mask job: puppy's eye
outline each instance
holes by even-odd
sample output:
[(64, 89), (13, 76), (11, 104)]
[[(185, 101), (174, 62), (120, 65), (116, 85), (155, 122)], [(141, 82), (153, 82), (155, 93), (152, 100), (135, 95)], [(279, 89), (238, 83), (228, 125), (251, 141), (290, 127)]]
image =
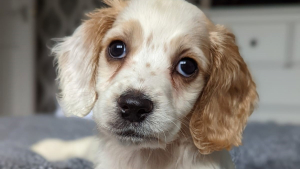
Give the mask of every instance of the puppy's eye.
[(111, 42), (111, 44), (109, 46), (108, 50), (109, 54), (112, 58), (119, 59), (124, 58), (126, 54), (126, 46), (124, 42), (118, 40), (116, 41)]
[(190, 77), (191, 76), (195, 73), (197, 69), (197, 65), (196, 61), (192, 60), (194, 59), (188, 58), (184, 58), (180, 60), (176, 68), (177, 72), (186, 77)]

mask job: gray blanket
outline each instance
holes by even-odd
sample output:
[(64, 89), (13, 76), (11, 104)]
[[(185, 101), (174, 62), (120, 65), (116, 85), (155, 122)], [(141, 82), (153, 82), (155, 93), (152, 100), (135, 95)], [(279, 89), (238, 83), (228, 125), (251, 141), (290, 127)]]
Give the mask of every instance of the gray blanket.
[[(91, 162), (81, 159), (70, 159), (66, 161), (56, 162), (55, 163), (46, 161), (44, 158), (32, 152), (28, 149), (31, 145), (46, 138), (58, 138), (66, 140), (71, 140), (95, 134), (95, 124), (91, 121), (75, 118), (64, 118), (60, 119), (50, 116), (31, 116), (33, 117), (13, 118), (0, 118), (0, 169), (88, 169), (93, 168), (93, 164)], [(244, 145), (231, 151), (231, 153), (238, 169), (300, 169), (300, 126), (292, 126), (290, 125), (282, 126), (271, 123), (262, 124), (256, 123), (250, 123), (247, 127), (244, 133)]]
[(43, 157), (29, 150), (30, 146), (37, 142), (47, 138), (57, 138), (67, 140), (71, 140), (93, 135), (95, 124), (91, 121), (75, 118), (63, 118), (59, 119), (52, 116), (31, 116), (33, 117), (13, 118), (0, 118), (0, 169), (92, 169), (94, 165), (90, 162), (82, 159), (70, 159), (66, 161), (56, 162), (55, 163), (46, 161)]

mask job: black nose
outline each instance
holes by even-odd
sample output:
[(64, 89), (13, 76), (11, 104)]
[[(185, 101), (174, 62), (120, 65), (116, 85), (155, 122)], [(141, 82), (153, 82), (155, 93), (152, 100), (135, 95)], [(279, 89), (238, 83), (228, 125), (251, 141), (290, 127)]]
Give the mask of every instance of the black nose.
[(153, 108), (153, 102), (150, 100), (143, 94), (139, 92), (133, 91), (129, 92), (128, 92), (125, 94), (120, 96), (118, 100), (118, 102), (119, 108), (121, 112), (122, 118), (131, 122), (142, 122), (146, 117), (148, 115), (152, 112)]

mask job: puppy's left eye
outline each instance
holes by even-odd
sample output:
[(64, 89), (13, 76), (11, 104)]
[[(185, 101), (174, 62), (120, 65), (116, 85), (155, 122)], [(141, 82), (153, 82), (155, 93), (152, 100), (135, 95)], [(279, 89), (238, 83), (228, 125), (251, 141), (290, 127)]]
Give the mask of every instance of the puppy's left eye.
[(184, 58), (180, 60), (176, 68), (177, 72), (186, 77), (190, 77), (191, 76), (195, 73), (197, 69), (197, 65), (196, 61), (192, 60), (194, 59), (188, 58)]
[(111, 42), (111, 44), (109, 46), (108, 50), (109, 54), (112, 58), (119, 59), (124, 58), (126, 54), (126, 46), (124, 42), (118, 40), (116, 41)]

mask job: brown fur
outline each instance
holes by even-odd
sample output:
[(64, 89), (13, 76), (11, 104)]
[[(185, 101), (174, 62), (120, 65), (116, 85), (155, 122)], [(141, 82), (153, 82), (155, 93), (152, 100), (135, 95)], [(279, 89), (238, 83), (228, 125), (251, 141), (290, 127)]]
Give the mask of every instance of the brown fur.
[[(140, 45), (143, 41), (143, 31), (141, 26), (139, 22), (135, 20), (130, 20), (125, 22), (120, 25), (117, 25), (115, 26), (122, 27), (122, 31), (118, 32), (117, 35), (111, 36), (109, 36), (107, 40), (103, 43), (103, 48), (108, 47), (111, 42), (117, 40), (123, 41), (126, 45), (126, 47), (127, 53), (126, 58), (133, 55), (137, 52), (140, 47)], [(110, 59), (110, 58), (111, 57), (107, 58)]]
[[(183, 91), (180, 89), (183, 89), (188, 88), (190, 85), (194, 85), (191, 83), (198, 83), (197, 79), (201, 79), (200, 76), (207, 76), (207, 71), (201, 66), (202, 64), (199, 56), (190, 49), (190, 43), (197, 44), (201, 47), (200, 43), (202, 39), (201, 37), (193, 36), (198, 38), (194, 38), (187, 36), (180, 36), (175, 38), (170, 41), (170, 46), (174, 54), (171, 55), (171, 61), (173, 73), (172, 71), (172, 83), (173, 87), (177, 89), (177, 92)], [(198, 70), (192, 76), (187, 78), (181, 75), (176, 71), (176, 67), (181, 59), (185, 58), (186, 57), (191, 58), (197, 62)]]
[(122, 32), (118, 32), (120, 33), (116, 36), (108, 38), (103, 45), (103, 48), (106, 48), (111, 42), (115, 40), (119, 40), (123, 41), (126, 45), (126, 48), (127, 52), (125, 58), (121, 59), (114, 59), (109, 56), (107, 52), (106, 54), (106, 58), (107, 64), (109, 64), (116, 69), (112, 72), (114, 72), (110, 78), (110, 80), (114, 78), (122, 68), (123, 66), (130, 65), (134, 64), (131, 56), (135, 56), (133, 55), (140, 49), (140, 45), (143, 41), (143, 31), (141, 26), (139, 22), (135, 20), (129, 20), (124, 23), (123, 22), (121, 26), (122, 28)]
[(235, 43), (235, 39), (234, 35), (221, 25), (211, 26), (211, 27), (209, 35), (210, 37), (210, 57), (211, 62), (209, 75), (207, 79), (207, 83), (201, 95), (198, 99), (198, 103), (194, 107), (192, 111), (192, 117), (190, 123), (190, 131), (193, 137), (194, 143), (202, 154), (208, 154), (214, 151), (218, 151), (224, 149), (229, 149), (233, 146), (238, 146), (241, 144), (242, 132), (246, 124), (248, 117), (253, 111), (257, 100), (256, 85), (255, 85), (244, 61), (240, 55), (237, 47)]
[(91, 84), (95, 86), (96, 80), (96, 72), (99, 59), (99, 53), (105, 48), (101, 46), (102, 42), (102, 40), (108, 30), (112, 28), (113, 23), (114, 23), (116, 18), (119, 13), (127, 4), (127, 2), (122, 0), (103, 0), (103, 2), (109, 6), (109, 7), (97, 10), (93, 12), (88, 14), (89, 19), (83, 23), (84, 27), (87, 46), (93, 46), (94, 56), (91, 60), (90, 64), (94, 66), (93, 78)]
[[(102, 40), (106, 33), (112, 26), (116, 17), (125, 6), (126, 2), (119, 0), (112, 0), (110, 1), (106, 1), (109, 7), (97, 10), (94, 12), (88, 15), (89, 19), (83, 23), (80, 27), (71, 37), (65, 38), (53, 48), (53, 52), (56, 56), (58, 67), (58, 77), (61, 91), (59, 95), (59, 103), (67, 114), (71, 115), (83, 116), (90, 112), (97, 98), (95, 90), (97, 71), (99, 58), (99, 54), (102, 50), (101, 44)], [(70, 43), (77, 43), (76, 48), (68, 48)], [(71, 84), (73, 87), (69, 88)]]

